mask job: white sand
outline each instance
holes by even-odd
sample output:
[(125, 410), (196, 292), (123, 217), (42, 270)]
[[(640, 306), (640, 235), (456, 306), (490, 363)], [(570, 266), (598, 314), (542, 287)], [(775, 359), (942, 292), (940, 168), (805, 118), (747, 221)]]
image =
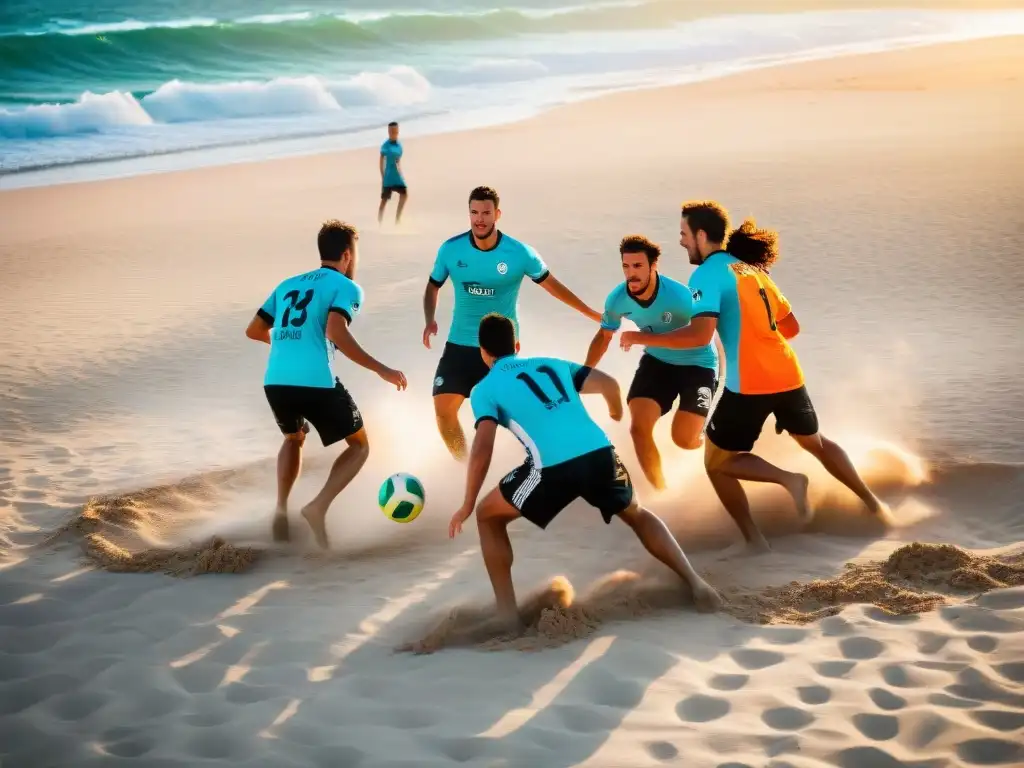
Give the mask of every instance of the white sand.
[[(412, 194), (405, 231), (375, 231), (375, 162), (369, 151), (0, 194), (0, 320), (7, 330), (0, 373), (0, 762), (12, 766), (280, 766), (751, 766), (1011, 765), (1024, 763), (1024, 592), (1024, 539), (1019, 310), (1006, 309), (1024, 288), (1020, 266), (1024, 115), (1024, 40), (1002, 40), (848, 59), (749, 74), (717, 83), (601, 99), (510, 127), (405, 141)], [(626, 231), (646, 231), (665, 245), (668, 274), (688, 275), (674, 237), (680, 199), (719, 196), (738, 217), (750, 212), (783, 232), (785, 257), (777, 272), (805, 327), (798, 344), (826, 430), (841, 440), (896, 510), (901, 526), (887, 535), (871, 527), (845, 493), (768, 428), (759, 448), (810, 475), (818, 520), (801, 533), (784, 498), (764, 490), (753, 498), (775, 552), (754, 558), (736, 554), (737, 533), (711, 495), (698, 456), (681, 454), (658, 428), (672, 488), (661, 497), (639, 491), (672, 524), (699, 568), (730, 602), (721, 616), (699, 616), (620, 524), (605, 527), (581, 506), (566, 511), (547, 532), (514, 526), (516, 588), (537, 613), (530, 634), (515, 642), (452, 643), (491, 598), (472, 525), (453, 543), (443, 530), (462, 493), (462, 470), (447, 458), (433, 429), (427, 392), (437, 354), (418, 347), (420, 294), (437, 242), (464, 227), (465, 194), (479, 182), (501, 190), (507, 231), (535, 243), (564, 282), (596, 305), (618, 278), (615, 245)], [(277, 435), (258, 384), (266, 351), (242, 337), (245, 322), (277, 279), (314, 263), (318, 221), (337, 214), (362, 226), (367, 316), (354, 330), (364, 346), (410, 374), (409, 392), (390, 392), (371, 375), (339, 365), (363, 409), (375, 448), (365, 472), (333, 507), (328, 523), (339, 552), (314, 556), (307, 535), (285, 549), (268, 541)], [(580, 358), (593, 328), (528, 285), (523, 290), (523, 334), (526, 350)], [(424, 478), (429, 507), (415, 524), (396, 528), (374, 508), (376, 484), (399, 468)], [(313, 442), (295, 506), (315, 491), (332, 456)], [(605, 367), (627, 382), (638, 357), (611, 350)], [(490, 483), (519, 458), (510, 440), (502, 440)], [(626, 430), (601, 417), (638, 477)], [(394, 653), (396, 646), (423, 640), (435, 654)], [(229, 543), (186, 552), (216, 535)]]

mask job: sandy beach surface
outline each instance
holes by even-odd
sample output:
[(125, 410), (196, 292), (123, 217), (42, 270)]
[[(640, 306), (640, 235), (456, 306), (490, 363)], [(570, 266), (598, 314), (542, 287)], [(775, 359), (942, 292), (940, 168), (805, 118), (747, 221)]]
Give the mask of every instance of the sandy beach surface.
[[(375, 149), (0, 193), (0, 321), (5, 329), (0, 374), (0, 766), (59, 766), (500, 766), (923, 767), (1024, 764), (1024, 399), (1021, 295), (1024, 291), (1024, 38), (1005, 38), (787, 66), (684, 87), (620, 94), (556, 110), (526, 122), (474, 132), (404, 139), (411, 200), (402, 227), (378, 226)], [(626, 427), (591, 409), (617, 443), (645, 502), (668, 521), (702, 573), (727, 598), (723, 613), (703, 616), (622, 526), (577, 503), (545, 531), (514, 525), (514, 579), (533, 621), (526, 636), (512, 640), (465, 632), (492, 600), (473, 525), (451, 542), (445, 528), (462, 495), (463, 469), (449, 458), (435, 430), (429, 392), (438, 350), (421, 346), (421, 295), (438, 243), (466, 228), (466, 195), (478, 183), (500, 190), (503, 230), (536, 246), (557, 276), (595, 307), (621, 278), (616, 243), (627, 232), (643, 232), (664, 245), (664, 273), (685, 281), (690, 271), (676, 234), (680, 201), (708, 197), (781, 232), (783, 257), (774, 273), (804, 327), (796, 342), (825, 433), (840, 441), (893, 508), (900, 525), (888, 533), (873, 526), (846, 492), (768, 426), (757, 450), (810, 476), (816, 520), (802, 531), (782, 493), (751, 488), (755, 511), (775, 551), (747, 557), (703, 473), (701, 458), (672, 447), (664, 422), (657, 431), (671, 488), (657, 495), (641, 479)], [(270, 541), (277, 431), (260, 387), (267, 348), (244, 339), (245, 324), (278, 280), (316, 265), (315, 232), (331, 216), (360, 226), (365, 307), (352, 332), (367, 349), (410, 377), (401, 394), (344, 360), (335, 366), (361, 406), (373, 446), (365, 470), (333, 506), (327, 522), (336, 550), (319, 556), (304, 528), (287, 547)], [(594, 326), (528, 283), (521, 294), (523, 352), (583, 359)], [(395, 525), (375, 507), (377, 485), (395, 470), (415, 473), (427, 487), (428, 507), (412, 525)], [(334, 455), (310, 439), (295, 510), (319, 488)], [(640, 354), (612, 347), (602, 366), (627, 386)], [(520, 460), (521, 449), (502, 434), (488, 486)], [(445, 287), (438, 322), (446, 329), (453, 299)]]

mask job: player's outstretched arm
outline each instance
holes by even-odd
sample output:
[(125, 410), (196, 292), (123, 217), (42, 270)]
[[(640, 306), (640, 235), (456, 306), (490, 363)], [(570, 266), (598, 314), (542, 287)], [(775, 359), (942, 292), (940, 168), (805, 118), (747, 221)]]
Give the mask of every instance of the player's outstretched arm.
[(493, 420), (488, 418), (480, 420), (477, 427), (472, 446), (467, 469), (465, 494), (462, 506), (452, 517), (449, 528), (449, 536), (453, 537), (461, 532), (463, 522), (471, 516), (476, 506), (482, 486), (491, 463), (494, 443), (498, 424)]
[(601, 313), (594, 310), (585, 303), (549, 272), (539, 284), (551, 295), (595, 322), (601, 322)]
[(250, 322), (246, 330), (246, 336), (251, 339), (269, 344), (271, 343), (270, 333), (272, 325), (260, 314), (256, 314)]
[(663, 334), (657, 334), (638, 332), (624, 332), (620, 338), (620, 347), (627, 352), (634, 344), (650, 347), (659, 347), (673, 349), (685, 349), (705, 346), (711, 342), (717, 328), (717, 318), (708, 316), (693, 318), (689, 325)]
[(602, 327), (598, 331), (590, 343), (584, 365), (589, 368), (594, 368), (601, 360), (607, 351), (609, 346), (614, 332)]
[(620, 420), (623, 414), (623, 406), (620, 386), (615, 378), (597, 369), (591, 369), (579, 388), (580, 394), (600, 394), (606, 400), (611, 418), (616, 421)]
[(351, 334), (347, 319), (338, 312), (331, 312), (328, 319), (326, 336), (342, 353), (356, 364), (374, 372), (386, 381), (394, 385), (400, 390), (404, 390), (407, 385), (406, 377), (402, 372), (387, 367), (366, 352), (358, 343)]

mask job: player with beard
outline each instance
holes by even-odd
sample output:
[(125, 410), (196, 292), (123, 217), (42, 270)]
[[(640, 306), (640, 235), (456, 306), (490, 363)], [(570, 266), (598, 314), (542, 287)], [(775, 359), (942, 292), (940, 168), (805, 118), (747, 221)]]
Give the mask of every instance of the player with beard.
[(635, 343), (674, 349), (698, 348), (708, 343), (717, 330), (726, 354), (727, 373), (724, 391), (708, 425), (704, 465), (717, 494), (753, 549), (763, 551), (771, 548), (751, 518), (748, 500), (740, 481), (775, 483), (791, 493), (802, 521), (812, 517), (807, 498), (808, 480), (805, 475), (786, 471), (751, 453), (769, 413), (775, 416), (776, 432), (786, 431), (830, 473), (862, 500), (870, 512), (887, 524), (892, 520), (888, 509), (865, 484), (842, 447), (822, 435), (796, 353), (788, 342), (801, 330), (791, 306), (768, 273), (778, 257), (778, 233), (758, 227), (750, 218), (730, 234), (727, 211), (715, 201), (696, 201), (682, 205), (680, 241), (695, 269), (689, 281), (694, 291), (694, 321), (687, 327), (662, 335), (626, 332), (620, 339), (625, 350)]
[(311, 423), (325, 447), (345, 439), (348, 446), (335, 461), (322, 491), (301, 510), (321, 549), (329, 547), (325, 519), (330, 504), (358, 473), (368, 458), (369, 444), (361, 415), (350, 393), (332, 373), (333, 349), (338, 349), (353, 362), (372, 371), (402, 391), (407, 383), (403, 373), (385, 366), (363, 350), (351, 334), (350, 325), (360, 312), (364, 290), (354, 281), (359, 237), (354, 227), (333, 219), (324, 223), (317, 238), (321, 267), (286, 279), (275, 288), (248, 325), (246, 336), (271, 346), (264, 379), (264, 391), (284, 439), (278, 458), (278, 497), (272, 532), (276, 540), (288, 540), (287, 499), (300, 471), (302, 446)]
[(460, 461), (466, 457), (466, 440), (458, 418), (459, 409), (475, 385), (489, 373), (480, 353), (477, 335), (482, 317), (494, 313), (511, 319), (518, 335), (518, 294), (524, 278), (529, 277), (553, 296), (595, 322), (599, 322), (602, 315), (588, 306), (553, 276), (534, 248), (501, 232), (496, 226), (501, 214), (498, 194), (492, 188), (481, 186), (472, 190), (468, 198), (470, 230), (449, 239), (440, 246), (424, 293), (423, 304), (425, 323), (422, 340), (425, 347), (430, 348), (430, 337), (439, 332), (435, 317), (440, 287), (451, 277), (454, 291), (454, 307), (449, 335), (435, 373), (433, 392), (436, 419), (441, 436), (453, 457)]
[[(697, 347), (680, 350), (649, 346), (640, 360), (627, 396), (631, 419), (631, 435), (640, 465), (649, 482), (658, 490), (665, 487), (660, 455), (653, 434), (656, 422), (670, 412), (678, 397), (678, 408), (673, 417), (671, 431), (673, 442), (687, 451), (702, 446), (704, 425), (719, 378), (720, 360), (714, 345), (710, 342)], [(600, 328), (590, 344), (585, 363), (588, 368), (595, 368), (607, 350), (613, 334), (620, 329), (623, 318), (631, 320), (645, 333), (663, 334), (688, 325), (693, 314), (693, 297), (687, 285), (659, 273), (660, 247), (642, 235), (634, 234), (622, 238), (619, 249), (625, 281), (612, 290), (606, 300)]]

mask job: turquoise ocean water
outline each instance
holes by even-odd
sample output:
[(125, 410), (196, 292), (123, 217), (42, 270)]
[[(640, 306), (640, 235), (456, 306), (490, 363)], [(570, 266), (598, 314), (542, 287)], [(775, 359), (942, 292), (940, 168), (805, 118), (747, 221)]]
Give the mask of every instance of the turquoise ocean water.
[(789, 61), (949, 40), (1024, 32), (1024, 12), (947, 12), (927, 10), (870, 10), (694, 17), (694, 3), (661, 0), (572, 4), (577, 0), (303, 0), (283, 3), (266, 0), (7, 0), (0, 8), (0, 167), (6, 187), (15, 179), (102, 160), (135, 159), (137, 167), (158, 161), (168, 166), (374, 143), (384, 122), (397, 118), (416, 134), (514, 120), (554, 105), (612, 90), (707, 78), (741, 69)]

